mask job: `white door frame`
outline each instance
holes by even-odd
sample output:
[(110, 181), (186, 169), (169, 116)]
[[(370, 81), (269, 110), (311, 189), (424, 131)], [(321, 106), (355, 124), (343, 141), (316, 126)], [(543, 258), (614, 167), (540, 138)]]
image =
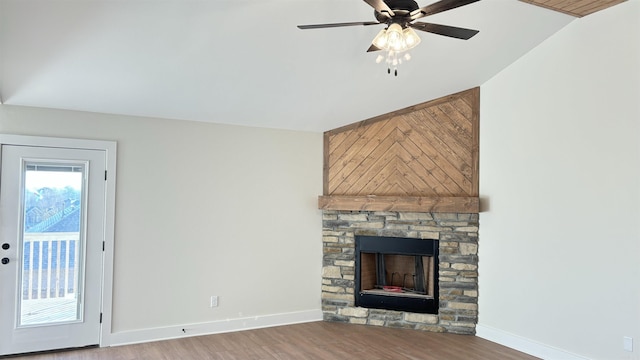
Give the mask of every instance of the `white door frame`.
[(105, 151), (106, 155), (107, 178), (105, 199), (104, 256), (102, 276), (102, 285), (101, 304), (102, 320), (100, 332), (100, 347), (111, 346), (113, 272), (115, 228), (115, 200), (116, 178), (116, 154), (117, 146), (115, 141), (92, 140), (33, 136), (0, 134), (0, 145), (11, 145), (76, 149), (97, 150)]

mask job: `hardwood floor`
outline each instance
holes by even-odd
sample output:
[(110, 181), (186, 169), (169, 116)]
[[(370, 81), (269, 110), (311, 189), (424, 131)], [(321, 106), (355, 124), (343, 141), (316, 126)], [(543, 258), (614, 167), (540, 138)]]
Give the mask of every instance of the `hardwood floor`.
[(185, 338), (141, 344), (103, 348), (97, 348), (15, 357), (10, 359), (41, 360), (84, 360), (111, 359), (118, 360), (141, 359), (174, 359), (277, 360), (310, 359), (316, 360), (355, 359), (380, 360), (385, 359), (434, 360), (463, 360), (478, 359), (501, 360), (531, 360), (536, 358), (474, 336), (424, 332), (420, 331), (326, 322), (307, 323), (221, 334)]

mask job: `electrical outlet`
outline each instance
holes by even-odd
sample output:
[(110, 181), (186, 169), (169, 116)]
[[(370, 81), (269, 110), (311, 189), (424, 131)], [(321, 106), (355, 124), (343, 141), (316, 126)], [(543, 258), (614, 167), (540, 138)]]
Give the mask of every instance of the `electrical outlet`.
[(623, 338), (623, 349), (626, 351), (632, 352), (633, 350), (633, 338), (625, 336)]
[(210, 306), (211, 308), (219, 306), (218, 305), (218, 296), (211, 296), (210, 301)]

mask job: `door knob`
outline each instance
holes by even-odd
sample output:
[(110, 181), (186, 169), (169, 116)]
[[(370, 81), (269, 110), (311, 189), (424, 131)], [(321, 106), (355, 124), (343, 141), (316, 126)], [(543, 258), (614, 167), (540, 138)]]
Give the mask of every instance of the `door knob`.
[(5, 265), (9, 263), (10, 262), (9, 258), (5, 258), (7, 257), (3, 258), (2, 259), (1, 261), (3, 265)]
[(10, 248), (10, 244), (8, 243), (3, 243), (2, 245), (2, 249), (4, 250), (8, 250)]

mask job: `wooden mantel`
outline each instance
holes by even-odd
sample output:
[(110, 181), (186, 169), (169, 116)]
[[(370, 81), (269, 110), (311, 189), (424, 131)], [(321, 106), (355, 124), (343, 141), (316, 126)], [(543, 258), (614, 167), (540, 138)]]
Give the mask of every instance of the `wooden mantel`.
[(324, 136), (324, 152), (323, 195), (318, 198), (318, 207), (324, 210), (442, 212), (479, 213), (478, 183), (479, 147), (479, 87), (468, 90), (326, 132)]
[(479, 197), (435, 197), (381, 196), (337, 196), (319, 196), (318, 201), (318, 208), (324, 210), (374, 211), (424, 212), (441, 212), (464, 213), (479, 213)]

